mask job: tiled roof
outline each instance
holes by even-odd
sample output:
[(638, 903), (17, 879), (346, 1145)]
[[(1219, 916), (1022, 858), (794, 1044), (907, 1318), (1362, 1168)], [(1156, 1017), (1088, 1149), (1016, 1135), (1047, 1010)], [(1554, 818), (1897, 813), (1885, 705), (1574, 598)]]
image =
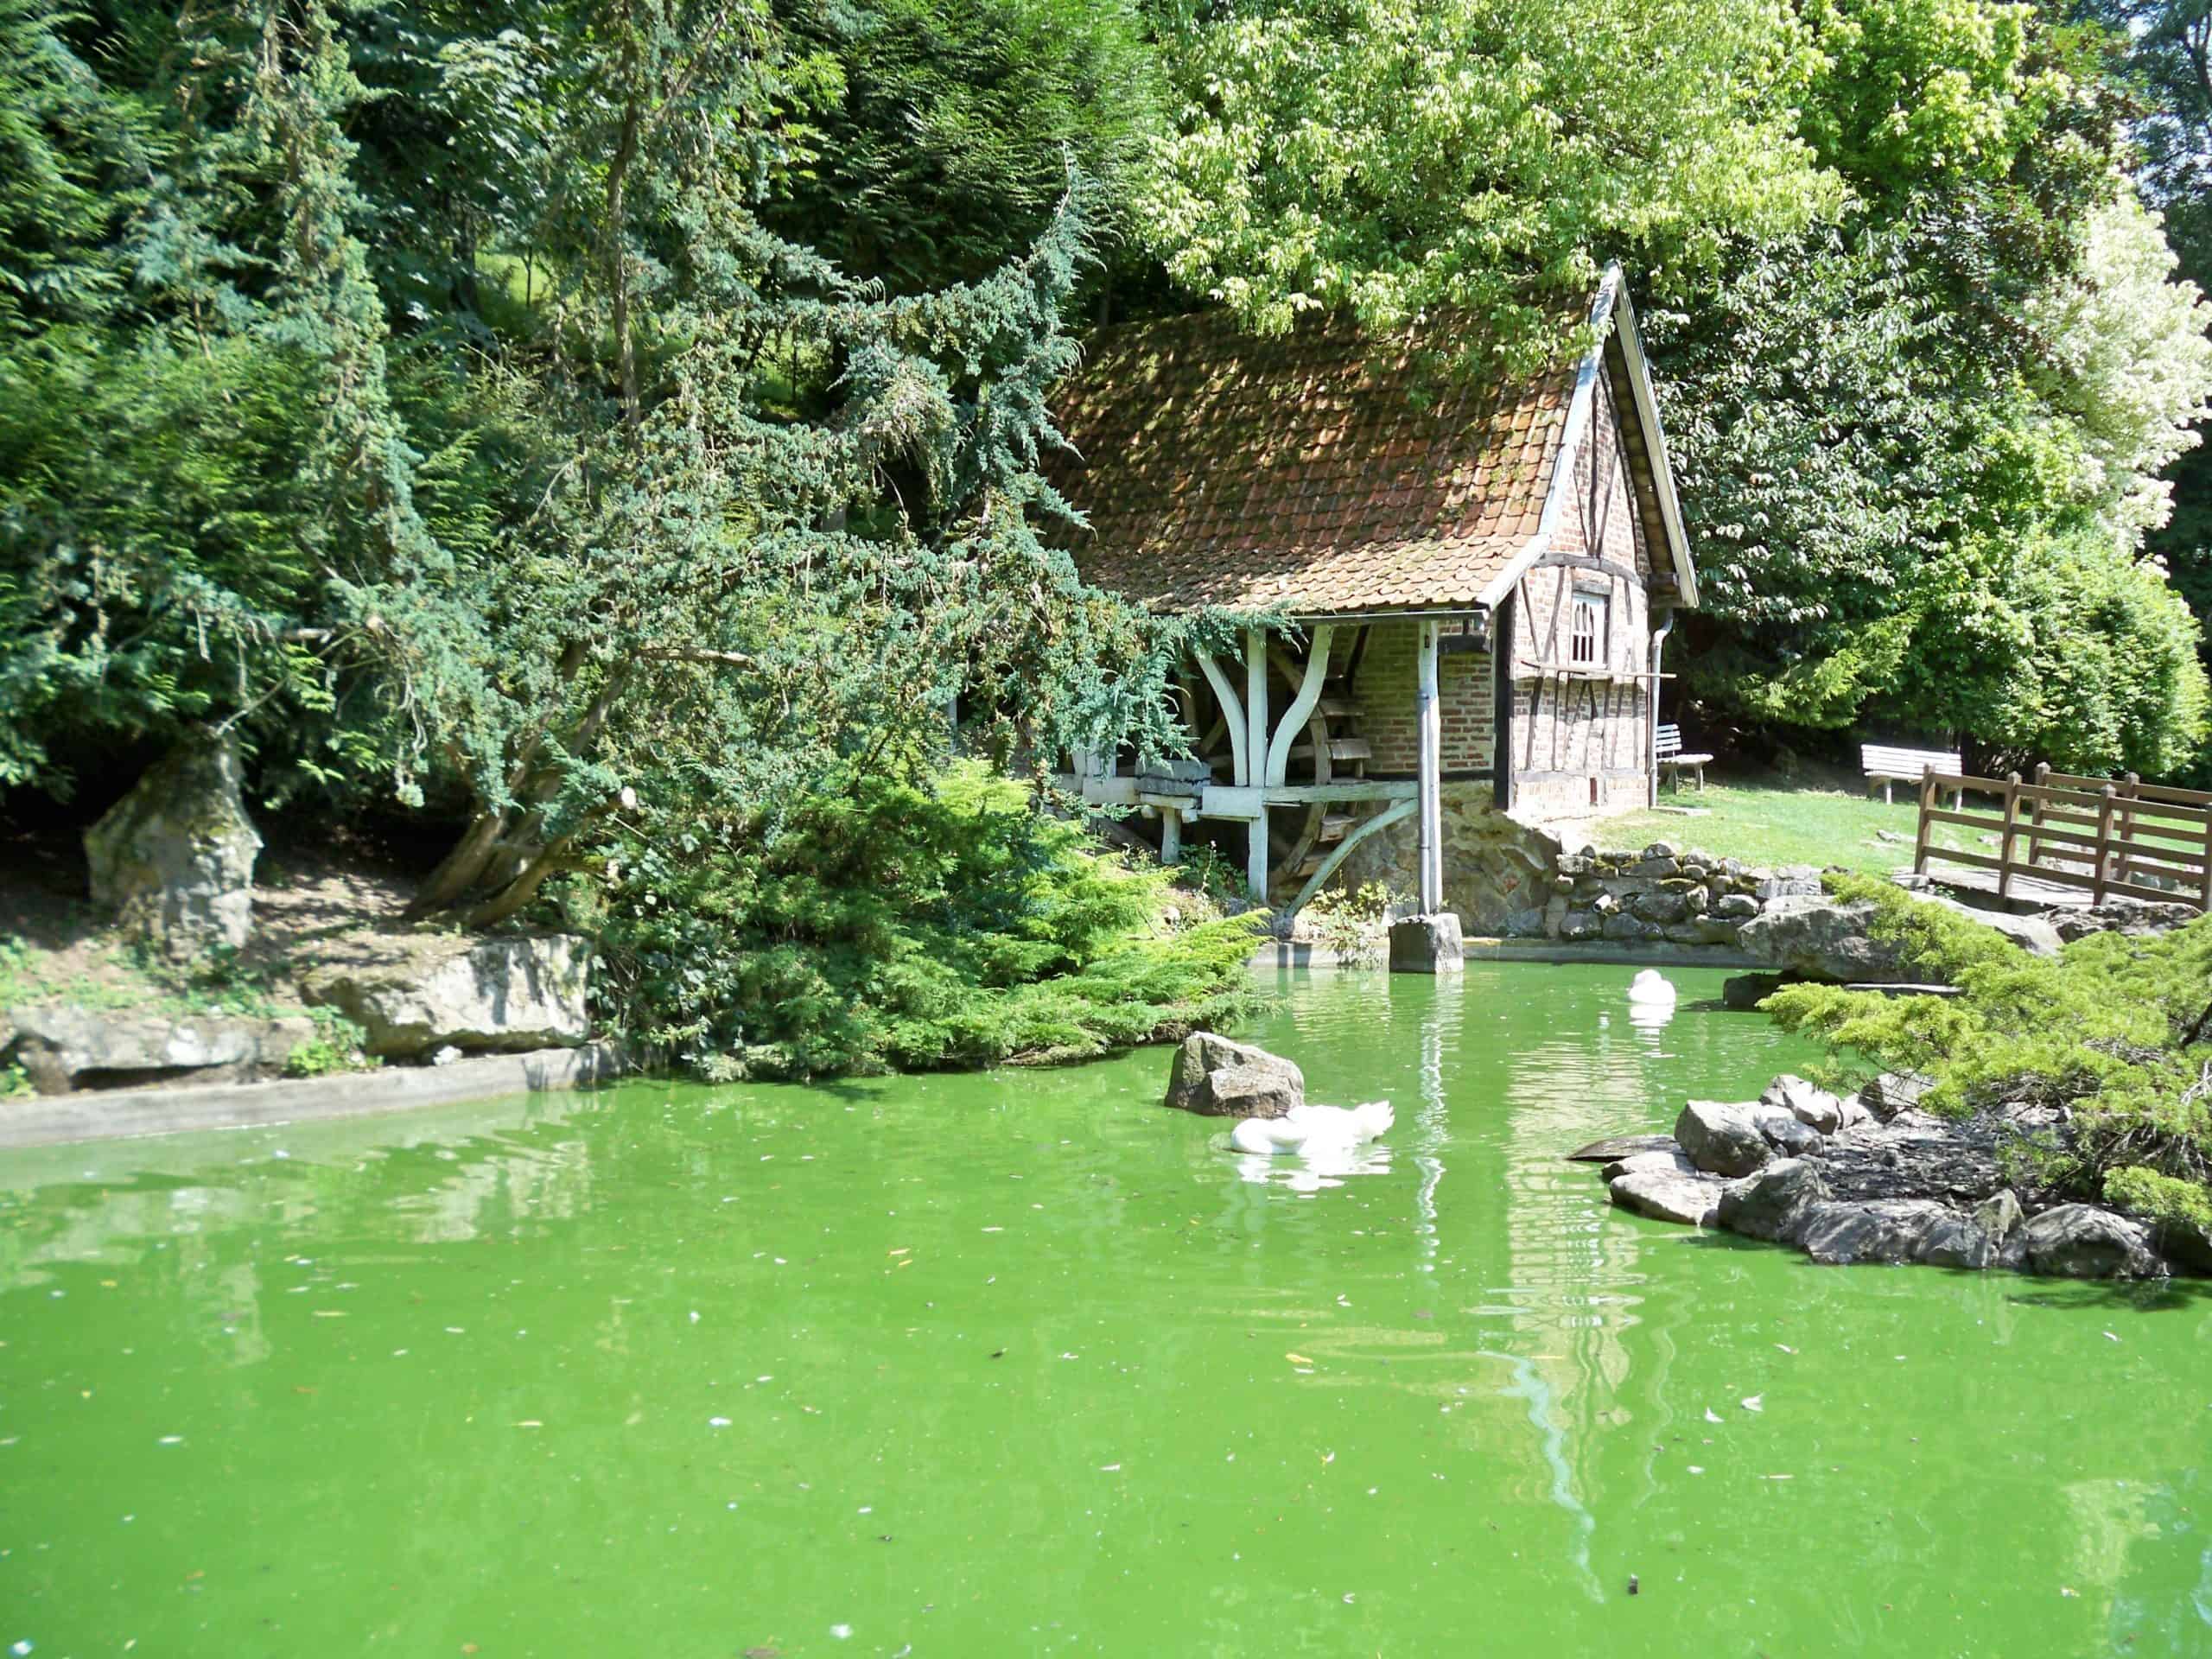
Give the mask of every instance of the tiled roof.
[(1449, 378), (1409, 339), (1365, 340), (1346, 323), (1310, 322), (1286, 338), (1262, 340), (1239, 334), (1226, 315), (1216, 312), (1110, 329), (1094, 342), (1058, 400), (1060, 426), (1080, 455), (1055, 463), (1055, 482), (1090, 521), (1071, 543), (1084, 577), (1159, 611), (1183, 611), (1211, 604), (1309, 615), (1471, 604), (1534, 535), (1566, 428), (1578, 370), (1572, 362), (1524, 383), (1470, 385)]

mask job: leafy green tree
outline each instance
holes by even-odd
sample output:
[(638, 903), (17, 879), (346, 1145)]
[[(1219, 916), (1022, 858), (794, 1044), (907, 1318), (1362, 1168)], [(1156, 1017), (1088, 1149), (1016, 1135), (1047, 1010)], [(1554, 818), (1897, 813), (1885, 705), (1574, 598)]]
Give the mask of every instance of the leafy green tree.
[(896, 292), (912, 293), (986, 276), (1045, 230), (1064, 188), (1067, 158), (1101, 184), (1102, 211), (1118, 218), (1129, 176), (1164, 123), (1165, 87), (1135, 0), (779, 0), (777, 13), (791, 56), (807, 66), (818, 95), (779, 116), (775, 136), (791, 160), (788, 183), (763, 205), (766, 225), (835, 258), (851, 277), (883, 279)]
[(1586, 289), (1606, 258), (1632, 254), (1662, 272), (1709, 269), (1729, 233), (1769, 235), (1795, 231), (1838, 199), (1794, 127), (1791, 111), (1817, 60), (1786, 9), (1758, 0), (1333, 0), (1321, 6), (1253, 3), (1167, 6), (1162, 23), (1181, 116), (1140, 189), (1140, 223), (1172, 275), (1189, 290), (1224, 302), (1253, 327), (1279, 333), (1305, 309), (1348, 305), (1371, 324), (1396, 324), (1427, 305), (1462, 308), (1484, 320), (1486, 336), (1520, 356), (1556, 350), (1560, 296)]

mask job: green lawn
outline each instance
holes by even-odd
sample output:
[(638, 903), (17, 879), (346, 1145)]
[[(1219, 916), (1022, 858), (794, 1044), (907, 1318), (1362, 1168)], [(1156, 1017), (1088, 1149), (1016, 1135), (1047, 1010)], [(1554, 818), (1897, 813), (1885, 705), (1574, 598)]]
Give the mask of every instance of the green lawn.
[[(1632, 811), (1582, 826), (1602, 849), (1636, 849), (1659, 840), (1760, 865), (1802, 864), (1883, 873), (1910, 865), (1917, 817), (1914, 788), (1899, 786), (1897, 804), (1887, 807), (1859, 788), (1715, 782), (1703, 791), (1662, 789), (1661, 810)], [(1938, 835), (1939, 844), (1955, 836), (1964, 847), (1972, 833), (1948, 826)], [(1892, 842), (1878, 838), (1884, 830), (1901, 838)]]

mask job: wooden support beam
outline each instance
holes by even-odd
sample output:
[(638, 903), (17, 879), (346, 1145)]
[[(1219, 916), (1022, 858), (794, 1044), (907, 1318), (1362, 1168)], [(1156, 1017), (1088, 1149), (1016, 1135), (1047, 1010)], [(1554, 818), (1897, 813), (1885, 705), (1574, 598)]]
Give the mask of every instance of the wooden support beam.
[(1232, 751), (1232, 783), (1240, 787), (1252, 783), (1247, 748), (1247, 726), (1243, 705), (1224, 671), (1208, 652), (1197, 652), (1198, 663), (1222, 708)]
[[(1249, 782), (1263, 783), (1262, 770), (1267, 763), (1268, 726), (1266, 635), (1263, 630), (1251, 629), (1246, 632), (1246, 681), (1245, 710), (1248, 724), (1244, 752), (1254, 772)], [(1264, 804), (1249, 827), (1248, 847), (1248, 886), (1252, 898), (1265, 903), (1270, 851), (1268, 816)]]
[(1182, 815), (1179, 808), (1163, 807), (1161, 810), (1161, 839), (1160, 861), (1163, 865), (1174, 866), (1179, 863)]
[(1419, 804), (1416, 800), (1408, 799), (1398, 802), (1382, 813), (1369, 818), (1337, 845), (1309, 877), (1285, 913), (1294, 917), (1318, 893), (1349, 855), (1362, 841), (1415, 813)]
[(1435, 914), (1442, 907), (1442, 862), (1440, 797), (1440, 714), (1438, 670), (1439, 626), (1426, 620), (1420, 626), (1417, 664), (1418, 795), (1419, 821), (1417, 841), (1421, 907), (1423, 914)]
[(1277, 725), (1268, 752), (1265, 781), (1269, 787), (1285, 784), (1293, 741), (1301, 733), (1318, 703), (1327, 672), (1333, 625), (1320, 622), (1313, 628), (1309, 655), (1294, 700)]

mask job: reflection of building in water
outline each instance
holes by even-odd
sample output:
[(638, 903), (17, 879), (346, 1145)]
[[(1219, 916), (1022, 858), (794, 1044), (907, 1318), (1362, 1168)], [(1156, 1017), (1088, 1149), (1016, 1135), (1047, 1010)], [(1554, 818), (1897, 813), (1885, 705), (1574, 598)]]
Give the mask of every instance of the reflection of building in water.
[[(1602, 1010), (1578, 999), (1561, 999), (1560, 1017), (1578, 1023), (1545, 1041), (1469, 1058), (1501, 1083), (1489, 1100), (1471, 1100), (1461, 1085), (1459, 1110), (1487, 1114), (1490, 1121), (1458, 1125), (1460, 1147), (1480, 1141), (1491, 1162), (1480, 1179), (1461, 1181), (1442, 1217), (1446, 1254), (1509, 1262), (1503, 1281), (1487, 1286), (1477, 1312), (1483, 1351), (1491, 1361), (1479, 1426), (1471, 1403), (1466, 1427), (1496, 1442), (1510, 1434), (1531, 1446), (1535, 1456), (1516, 1462), (1521, 1497), (1559, 1507), (1569, 1518), (1572, 1565), (1587, 1575), (1600, 1496), (1592, 1491), (1605, 1434), (1626, 1428), (1656, 1444), (1670, 1428), (1662, 1396), (1675, 1342), (1670, 1331), (1645, 1329), (1630, 1345), (1628, 1332), (1643, 1322), (1639, 1234), (1611, 1224), (1605, 1193), (1587, 1166), (1566, 1163), (1563, 1151), (1649, 1117), (1662, 1030), (1631, 1024), (1625, 1005)], [(1632, 1401), (1653, 1402), (1640, 1416)]]

